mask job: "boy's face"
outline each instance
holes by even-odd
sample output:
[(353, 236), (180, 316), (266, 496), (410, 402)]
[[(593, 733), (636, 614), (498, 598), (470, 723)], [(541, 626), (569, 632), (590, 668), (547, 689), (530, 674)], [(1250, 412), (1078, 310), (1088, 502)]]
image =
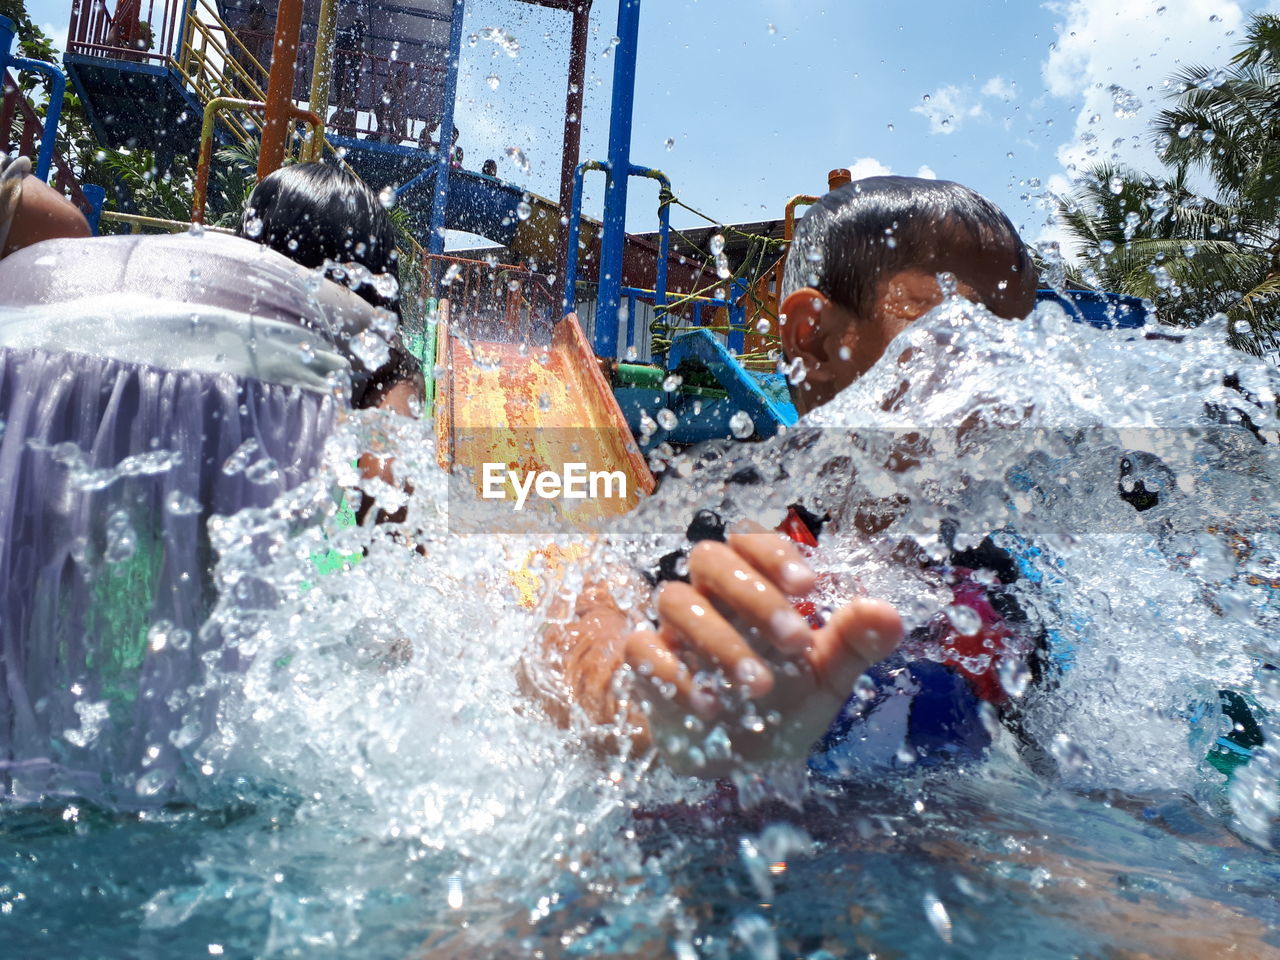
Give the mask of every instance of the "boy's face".
[[(905, 268), (880, 281), (870, 317), (861, 317), (809, 286), (793, 292), (780, 307), (787, 320), (780, 329), (787, 361), (802, 359), (807, 375), (794, 392), (797, 409), (802, 415), (832, 399), (878, 362), (893, 339), (944, 300), (936, 275), (918, 268)], [(1007, 265), (975, 260), (956, 263), (957, 293), (974, 302), (984, 302), (993, 313), (1010, 319), (1025, 317), (1034, 308), (1036, 284), (1034, 275), (1013, 272)], [(997, 299), (980, 295), (978, 290), (1001, 290)]]

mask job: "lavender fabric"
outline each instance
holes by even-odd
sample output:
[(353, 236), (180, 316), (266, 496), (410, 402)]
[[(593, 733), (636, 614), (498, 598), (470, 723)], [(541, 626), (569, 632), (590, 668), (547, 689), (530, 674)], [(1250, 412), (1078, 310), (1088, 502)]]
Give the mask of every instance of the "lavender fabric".
[[(27, 799), (63, 794), (123, 803), (170, 796), (204, 730), (189, 725), (188, 687), (201, 677), (201, 655), (218, 646), (217, 637), (200, 629), (212, 602), (209, 575), (212, 553), (205, 530), (210, 516), (268, 504), (315, 472), (337, 408), (332, 395), (220, 373), (165, 369), (66, 352), (0, 347), (0, 704), (0, 796)], [(223, 464), (249, 440), (257, 443), (249, 468), (227, 472)], [(148, 643), (148, 630), (167, 621), (165, 644)], [(252, 460), (274, 459), (275, 469), (253, 469)]]

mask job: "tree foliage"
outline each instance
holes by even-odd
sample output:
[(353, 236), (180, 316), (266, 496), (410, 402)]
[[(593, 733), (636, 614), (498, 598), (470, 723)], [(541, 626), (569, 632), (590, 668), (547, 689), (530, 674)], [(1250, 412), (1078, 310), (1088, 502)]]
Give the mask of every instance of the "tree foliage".
[(1173, 103), (1158, 115), (1153, 126), (1155, 145), (1169, 173), (1154, 175), (1106, 164), (1097, 165), (1059, 205), (1059, 219), (1082, 248), (1079, 275), (1092, 286), (1151, 299), (1163, 321), (1192, 326), (1225, 313), (1234, 344), (1255, 353), (1275, 350), (1280, 329), (1280, 158), (1280, 15), (1260, 14), (1251, 19), (1241, 50), (1226, 67), (1187, 66), (1171, 78)]

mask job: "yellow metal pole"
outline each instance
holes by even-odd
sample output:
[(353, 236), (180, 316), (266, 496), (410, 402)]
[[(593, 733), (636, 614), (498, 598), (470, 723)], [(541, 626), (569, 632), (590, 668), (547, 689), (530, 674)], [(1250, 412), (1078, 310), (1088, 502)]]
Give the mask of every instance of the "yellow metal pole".
[(309, 97), (309, 104), (311, 111), (319, 116), (323, 122), (327, 119), (332, 71), (332, 47), (336, 29), (336, 0), (321, 0)]
[[(192, 209), (192, 223), (203, 223), (212, 158), (212, 144), (215, 125), (219, 114), (225, 110), (263, 111), (266, 107), (263, 102), (221, 97), (212, 100), (206, 105), (201, 134), (200, 147)], [(318, 143), (323, 141), (323, 126), (317, 114), (289, 103), (282, 119), (286, 127), (290, 119), (303, 120), (312, 130), (312, 142)]]

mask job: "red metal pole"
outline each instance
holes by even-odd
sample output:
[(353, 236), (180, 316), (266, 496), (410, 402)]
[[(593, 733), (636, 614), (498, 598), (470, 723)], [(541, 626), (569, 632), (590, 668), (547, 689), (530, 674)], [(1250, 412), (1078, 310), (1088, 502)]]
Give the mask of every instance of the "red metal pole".
[(280, 167), (284, 161), (287, 131), (289, 124), (303, 6), (303, 0), (280, 0), (277, 16), (266, 97), (266, 114), (262, 133), (257, 176), (262, 179)]
[(557, 303), (563, 302), (563, 291), (570, 255), (576, 256), (578, 252), (568, 250), (569, 228), (568, 218), (571, 214), (573, 188), (576, 169), (580, 159), (582, 116), (590, 16), (592, 0), (581, 0), (573, 7), (573, 21), (570, 51), (559, 204), (562, 218), (559, 236), (555, 287)]

